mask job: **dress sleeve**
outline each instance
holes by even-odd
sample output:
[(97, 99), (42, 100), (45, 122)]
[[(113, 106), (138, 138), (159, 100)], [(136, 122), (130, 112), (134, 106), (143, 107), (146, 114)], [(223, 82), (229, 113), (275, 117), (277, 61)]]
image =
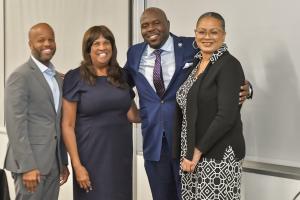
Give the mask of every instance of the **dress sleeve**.
[(80, 82), (80, 77), (79, 70), (71, 70), (65, 75), (64, 79), (63, 88), (63, 97), (69, 101), (76, 101), (76, 102), (80, 100), (79, 88)]
[(134, 99), (135, 97), (135, 93), (133, 89), (134, 85), (133, 83), (132, 85), (131, 77), (129, 73), (126, 69), (122, 68), (122, 76), (123, 80), (125, 80), (129, 87), (129, 90), (131, 99)]

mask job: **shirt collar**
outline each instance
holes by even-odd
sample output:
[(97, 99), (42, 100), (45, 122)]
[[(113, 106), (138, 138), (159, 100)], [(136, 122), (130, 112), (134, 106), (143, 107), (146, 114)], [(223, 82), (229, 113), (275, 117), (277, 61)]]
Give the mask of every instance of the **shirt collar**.
[[(221, 47), (217, 50), (214, 52), (210, 58), (210, 61), (213, 65), (223, 54), (224, 53), (229, 50), (228, 49), (228, 48), (226, 44), (224, 42)], [(200, 60), (202, 59), (201, 50), (193, 57)]]
[[(174, 47), (173, 42), (173, 38), (170, 34), (167, 40), (164, 44), (160, 49), (164, 51), (165, 52), (172, 52), (174, 48), (173, 45)], [(153, 48), (149, 46), (149, 43), (146, 48), (146, 52), (148, 53), (145, 53), (149, 56), (153, 54), (153, 53), (156, 49)]]
[(31, 54), (31, 57), (34, 62), (38, 67), (43, 74), (48, 68), (49, 68), (53, 70), (55, 70), (54, 67), (54, 66), (50, 61), (49, 66), (50, 67), (48, 67), (39, 61), (33, 56)]

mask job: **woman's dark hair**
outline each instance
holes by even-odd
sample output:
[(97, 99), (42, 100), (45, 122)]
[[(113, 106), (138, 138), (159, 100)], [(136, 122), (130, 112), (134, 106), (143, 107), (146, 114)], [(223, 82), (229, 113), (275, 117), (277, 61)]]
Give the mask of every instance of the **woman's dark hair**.
[(95, 70), (92, 65), (92, 61), (90, 56), (91, 48), (93, 44), (93, 42), (99, 38), (101, 36), (110, 41), (112, 48), (112, 56), (108, 64), (109, 66), (107, 70), (108, 82), (117, 87), (123, 88), (127, 88), (127, 84), (122, 73), (121, 68), (117, 61), (117, 50), (115, 42), (115, 39), (111, 31), (105, 26), (101, 25), (102, 26), (94, 26), (89, 28), (85, 33), (83, 38), (82, 47), (83, 61), (81, 62), (80, 69), (81, 78), (91, 85), (95, 85), (96, 80), (97, 76)]
[(221, 26), (224, 32), (225, 32), (225, 21), (223, 17), (218, 13), (214, 12), (207, 12), (203, 14), (198, 18), (196, 25), (198, 26), (199, 22), (204, 18), (207, 17), (211, 17), (216, 19), (220, 21), (221, 22)]

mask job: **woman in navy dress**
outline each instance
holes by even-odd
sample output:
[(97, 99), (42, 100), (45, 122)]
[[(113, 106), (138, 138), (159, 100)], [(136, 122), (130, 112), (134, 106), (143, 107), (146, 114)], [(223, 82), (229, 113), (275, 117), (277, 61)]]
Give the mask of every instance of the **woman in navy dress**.
[(63, 90), (63, 115), (62, 124), (63, 138), (71, 159), (74, 177), (73, 188), (74, 199), (112, 200), (132, 200), (132, 129), (131, 122), (139, 122), (139, 118), (137, 109), (133, 100), (134, 94), (126, 82), (126, 77), (116, 59), (117, 53), (114, 36), (108, 28), (104, 26), (94, 26), (87, 30), (84, 36), (82, 45), (83, 59), (79, 68), (69, 71), (65, 76)]

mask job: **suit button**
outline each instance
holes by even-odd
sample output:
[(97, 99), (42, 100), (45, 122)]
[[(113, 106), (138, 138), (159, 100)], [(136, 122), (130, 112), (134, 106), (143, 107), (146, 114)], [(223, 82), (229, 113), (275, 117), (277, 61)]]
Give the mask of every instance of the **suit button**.
[(164, 100), (161, 100), (161, 104), (165, 103), (164, 102)]
[(57, 138), (57, 136), (54, 136), (55, 141)]

